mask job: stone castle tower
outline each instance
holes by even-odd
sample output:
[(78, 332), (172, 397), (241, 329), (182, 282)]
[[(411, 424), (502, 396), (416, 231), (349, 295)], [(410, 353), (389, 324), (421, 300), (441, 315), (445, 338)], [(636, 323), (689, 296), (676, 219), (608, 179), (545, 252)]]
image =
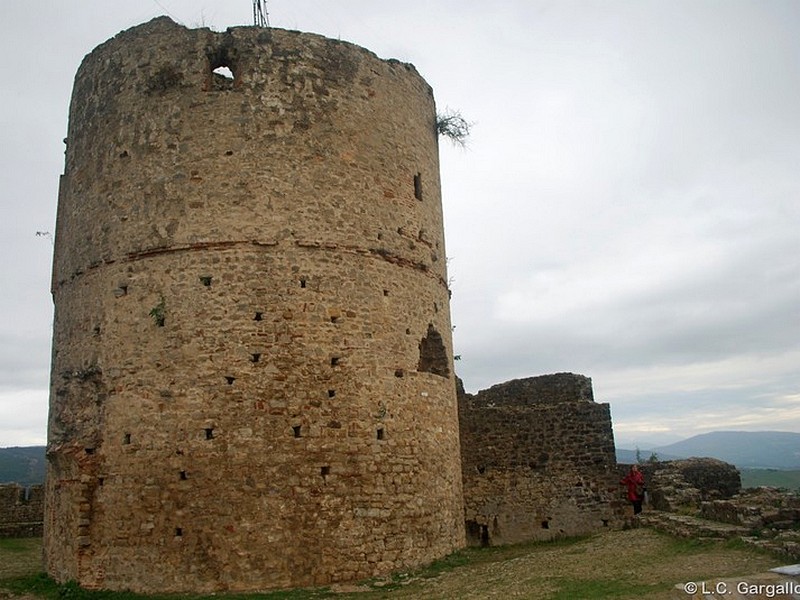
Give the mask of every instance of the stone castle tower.
[(465, 544), (457, 416), (433, 92), (410, 64), (382, 60), (360, 47), (310, 34), (246, 26), (222, 32), (184, 28), (163, 17), (116, 35), (86, 57), (76, 76), (58, 210), (53, 284), (55, 323), (48, 447), (45, 550), (47, 571), (59, 581), (75, 580), (85, 587), (157, 592), (265, 589), (359, 579), (428, 562)]

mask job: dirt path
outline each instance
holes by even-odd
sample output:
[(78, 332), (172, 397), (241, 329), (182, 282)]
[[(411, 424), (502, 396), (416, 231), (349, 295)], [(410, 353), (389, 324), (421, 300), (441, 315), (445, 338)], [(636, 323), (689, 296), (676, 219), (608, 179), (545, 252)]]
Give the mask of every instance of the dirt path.
[(542, 599), (605, 597), (663, 599), (672, 598), (674, 584), (720, 577), (756, 574), (781, 564), (781, 560), (744, 548), (738, 548), (727, 545), (678, 540), (646, 528), (610, 532), (572, 543), (530, 546), (517, 556), (518, 549), (509, 550), (509, 556), (496, 555), (497, 560), (478, 561), (442, 574), (434, 578), (415, 581), (404, 588), (385, 593), (372, 593), (352, 597), (373, 598), (480, 599), (503, 598)]

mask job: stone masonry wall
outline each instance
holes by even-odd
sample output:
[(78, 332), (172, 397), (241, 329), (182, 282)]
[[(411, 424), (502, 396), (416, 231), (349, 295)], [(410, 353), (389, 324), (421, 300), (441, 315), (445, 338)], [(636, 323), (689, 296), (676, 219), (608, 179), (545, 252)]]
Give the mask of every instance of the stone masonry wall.
[(0, 484), (0, 537), (34, 537), (42, 535), (42, 528), (44, 497), (44, 488), (41, 484), (27, 487), (16, 484)]
[(474, 396), (459, 390), (459, 408), (466, 523), (468, 542), (474, 545), (495, 545), (583, 534), (617, 524), (621, 508), (609, 405), (594, 403), (590, 378), (568, 372), (513, 381), (495, 386)]
[[(363, 48), (311, 34), (243, 26), (220, 33), (183, 27), (161, 17), (119, 34), (87, 55), (76, 76), (58, 210), (53, 280), (55, 313), (44, 547), (48, 573), (59, 581), (75, 580), (85, 587), (154, 592), (249, 590), (315, 585), (366, 578), (429, 562), (465, 544), (457, 415), (439, 174), (435, 107), (431, 89), (410, 64), (380, 59)], [(228, 67), (233, 78), (214, 71)]]

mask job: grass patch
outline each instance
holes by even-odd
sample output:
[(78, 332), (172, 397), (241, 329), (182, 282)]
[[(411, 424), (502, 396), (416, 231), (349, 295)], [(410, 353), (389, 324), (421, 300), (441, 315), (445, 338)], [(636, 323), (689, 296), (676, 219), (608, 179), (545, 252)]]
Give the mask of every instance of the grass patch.
[(30, 552), (32, 548), (40, 546), (40, 542), (38, 538), (0, 538), (0, 552), (19, 553), (26, 552)]
[(22, 577), (40, 573), (42, 569), (42, 538), (0, 538), (0, 581), (9, 578)]
[(766, 486), (796, 491), (800, 491), (800, 470), (757, 469), (747, 468), (740, 468), (742, 487), (746, 488)]
[(666, 553), (669, 555), (691, 555), (704, 553), (716, 546), (718, 542), (707, 539), (685, 538), (677, 538), (661, 533), (666, 544)]
[(0, 579), (0, 588), (17, 595), (33, 595), (43, 598), (51, 598), (56, 599), (60, 597), (59, 591), (60, 587), (56, 582), (43, 573), (36, 573), (35, 575)]
[(549, 596), (549, 600), (566, 600), (602, 598), (647, 598), (653, 593), (669, 589), (671, 585), (650, 585), (622, 579), (590, 579), (586, 580), (562, 579), (558, 581), (558, 590)]

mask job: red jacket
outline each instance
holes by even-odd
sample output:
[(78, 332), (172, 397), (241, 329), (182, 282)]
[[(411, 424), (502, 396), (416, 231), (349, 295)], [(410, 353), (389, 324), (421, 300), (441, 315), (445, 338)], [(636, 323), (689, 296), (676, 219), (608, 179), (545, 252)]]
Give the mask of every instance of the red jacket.
[(642, 488), (644, 485), (644, 475), (639, 471), (630, 471), (621, 481), (620, 483), (627, 486), (627, 498), (631, 501), (636, 501), (642, 499), (642, 494), (637, 493), (637, 487)]

